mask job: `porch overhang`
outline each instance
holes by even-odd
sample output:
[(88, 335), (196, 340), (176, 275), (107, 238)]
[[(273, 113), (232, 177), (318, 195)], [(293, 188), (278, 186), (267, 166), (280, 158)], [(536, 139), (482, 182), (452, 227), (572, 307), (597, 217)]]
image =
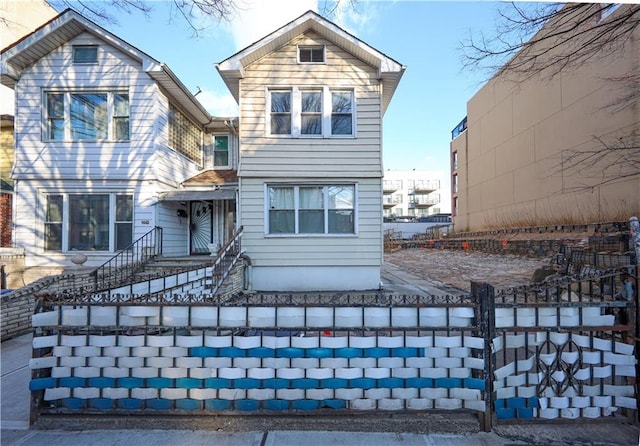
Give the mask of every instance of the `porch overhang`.
[(236, 199), (236, 191), (233, 189), (218, 189), (220, 190), (188, 191), (184, 190), (164, 192), (159, 195), (158, 201), (175, 202), (202, 201), (209, 201), (232, 200)]

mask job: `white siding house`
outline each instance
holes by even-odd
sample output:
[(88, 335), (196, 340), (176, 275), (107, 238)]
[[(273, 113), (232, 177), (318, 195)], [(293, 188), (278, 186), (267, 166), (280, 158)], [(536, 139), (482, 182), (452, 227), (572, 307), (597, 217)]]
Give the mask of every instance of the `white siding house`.
[(217, 65), (218, 70), (240, 106), (240, 164), (238, 175), (240, 182), (240, 224), (244, 226), (243, 247), (252, 262), (252, 287), (258, 290), (291, 291), (375, 289), (379, 287), (382, 256), (382, 117), (404, 71), (405, 67), (313, 12), (309, 12)]
[[(196, 188), (197, 200), (184, 195), (176, 199), (175, 193), (189, 191), (188, 180), (214, 166), (205, 160), (205, 154), (212, 141), (211, 130), (229, 132), (222, 122), (216, 122), (166, 66), (72, 10), (67, 10), (3, 51), (0, 68), (2, 84), (14, 89), (16, 97), (14, 182), (14, 246), (24, 249), (26, 266), (71, 266), (70, 258), (79, 251), (89, 257), (86, 266), (97, 266), (158, 225), (163, 228), (163, 255), (176, 255), (209, 252), (208, 244), (220, 244), (210, 218), (198, 228), (198, 238), (193, 235), (195, 223), (189, 214), (203, 208), (219, 210), (235, 208), (235, 193), (223, 197), (209, 184), (208, 189)], [(227, 202), (225, 206), (218, 206), (220, 200)], [(234, 169), (233, 163), (223, 168)]]
[(14, 178), (15, 246), (24, 249), (26, 266), (50, 265), (71, 266), (71, 259), (78, 251), (89, 258), (87, 266), (97, 266), (158, 225), (163, 230), (162, 251), (165, 256), (202, 254), (223, 246), (241, 224), (244, 228), (242, 245), (251, 265), (247, 282), (252, 289), (264, 291), (359, 290), (379, 288), (382, 259), (382, 118), (406, 67), (311, 11), (217, 65), (219, 72), (240, 106), (240, 118), (212, 118), (166, 66), (72, 10), (67, 10), (1, 53), (2, 84), (14, 88), (17, 98)]

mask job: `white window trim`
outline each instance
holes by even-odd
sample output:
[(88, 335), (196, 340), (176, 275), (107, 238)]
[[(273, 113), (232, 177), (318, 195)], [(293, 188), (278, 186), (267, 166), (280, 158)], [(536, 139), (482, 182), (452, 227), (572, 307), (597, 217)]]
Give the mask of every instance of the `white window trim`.
[[(358, 183), (342, 182), (330, 182), (314, 183), (265, 183), (263, 191), (264, 195), (264, 237), (269, 238), (352, 238), (359, 236), (359, 202)], [(271, 234), (269, 224), (269, 187), (293, 187), (298, 190), (300, 187), (327, 186), (338, 186), (336, 185), (354, 186), (354, 233), (298, 233), (299, 229), (299, 192), (294, 193), (295, 233), (285, 233)], [(328, 208), (327, 206), (328, 198), (327, 194), (324, 194), (325, 227), (325, 231), (328, 231)]]
[[(83, 143), (102, 142), (127, 143), (131, 141), (131, 96), (128, 89), (114, 88), (108, 89), (97, 89), (47, 90), (43, 90), (41, 102), (42, 118), (42, 141), (58, 143), (63, 142)], [(73, 139), (71, 127), (71, 96), (75, 94), (107, 94), (107, 139)], [(47, 96), (50, 94), (64, 94), (64, 138), (60, 140), (50, 138), (48, 118), (49, 117)], [(126, 94), (129, 98), (129, 139), (115, 139), (114, 112), (115, 108), (114, 99), (114, 94)]]
[[(316, 45), (310, 44), (312, 45), (297, 45), (297, 63), (305, 65), (319, 65), (326, 64), (326, 46), (321, 44)], [(300, 49), (321, 49), (323, 54), (322, 61), (318, 62), (308, 61), (310, 62), (304, 62), (300, 60)]]
[[(226, 170), (231, 169), (234, 164), (233, 156), (234, 150), (232, 150), (233, 139), (230, 133), (224, 133), (221, 132), (212, 134), (211, 153), (211, 167), (215, 170)], [(227, 136), (228, 140), (227, 146), (228, 156), (228, 162), (226, 166), (215, 166), (215, 137)]]
[[(355, 90), (349, 87), (309, 86), (268, 86), (265, 90), (265, 128), (266, 136), (271, 138), (314, 139), (353, 139), (357, 138), (357, 110)], [(318, 91), (322, 90), (323, 99), (322, 112), (322, 134), (301, 134), (301, 99), (303, 91)], [(291, 134), (271, 134), (271, 91), (291, 91)], [(352, 110), (352, 134), (342, 134), (332, 135), (331, 130), (332, 106), (332, 92), (351, 92)]]
[[(72, 45), (72, 61), (73, 65), (97, 65), (99, 62), (100, 54), (100, 50), (98, 45), (92, 45), (88, 44), (90, 45)], [(96, 50), (96, 61), (84, 62), (76, 62), (75, 59), (75, 55), (76, 49), (80, 49), (81, 48), (95, 48)]]

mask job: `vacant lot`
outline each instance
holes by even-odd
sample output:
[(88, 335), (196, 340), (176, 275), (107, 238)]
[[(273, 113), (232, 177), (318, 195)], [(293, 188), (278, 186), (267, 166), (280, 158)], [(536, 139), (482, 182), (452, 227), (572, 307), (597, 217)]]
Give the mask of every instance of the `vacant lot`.
[(539, 268), (550, 264), (550, 259), (541, 259), (531, 258), (514, 255), (501, 255), (476, 252), (455, 251), (420, 249), (403, 249), (385, 254), (385, 261), (401, 268), (425, 280), (432, 282), (434, 286), (444, 285), (466, 291), (470, 290), (470, 281), (484, 281), (498, 288), (521, 285), (529, 283), (534, 271)]

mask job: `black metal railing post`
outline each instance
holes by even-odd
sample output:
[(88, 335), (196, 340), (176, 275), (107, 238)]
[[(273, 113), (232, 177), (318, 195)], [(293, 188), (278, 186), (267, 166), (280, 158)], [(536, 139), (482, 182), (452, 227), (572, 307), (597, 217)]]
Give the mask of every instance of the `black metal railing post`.
[(485, 383), (484, 398), (486, 406), (485, 411), (481, 416), (480, 424), (483, 431), (488, 432), (492, 430), (493, 420), (493, 404), (494, 400), (493, 389), (493, 375), (495, 367), (495, 356), (492, 352), (492, 342), (495, 337), (495, 291), (493, 287), (487, 283), (475, 282), (471, 282), (471, 294), (474, 301), (479, 309), (480, 317), (480, 325), (484, 342), (484, 381)]

